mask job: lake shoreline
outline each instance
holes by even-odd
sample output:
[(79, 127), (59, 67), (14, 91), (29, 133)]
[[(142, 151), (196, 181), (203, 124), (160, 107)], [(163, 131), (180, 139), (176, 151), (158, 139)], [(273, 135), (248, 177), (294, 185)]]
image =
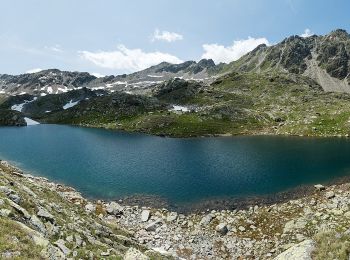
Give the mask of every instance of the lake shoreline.
[[(235, 198), (225, 197), (217, 197), (204, 199), (186, 204), (181, 203), (179, 204), (170, 202), (166, 199), (156, 195), (144, 194), (138, 194), (122, 197), (118, 197), (114, 199), (108, 199), (88, 196), (74, 187), (62, 182), (53, 181), (48, 177), (42, 176), (39, 174), (34, 174), (29, 171), (23, 171), (17, 166), (15, 162), (10, 161), (10, 166), (27, 175), (36, 178), (40, 178), (75, 191), (82, 195), (85, 198), (96, 203), (107, 203), (115, 201), (124, 206), (129, 206), (146, 207), (160, 210), (165, 209), (187, 215), (193, 214), (197, 214), (214, 210), (220, 211), (223, 210), (246, 210), (255, 206), (269, 206), (303, 198), (311, 196), (315, 193), (315, 185), (320, 183), (299, 185), (299, 186), (282, 191), (270, 194), (240, 196)], [(325, 187), (329, 187), (333, 185), (340, 185), (350, 183), (350, 173), (349, 176), (338, 177), (332, 180), (320, 184)], [(0, 162), (7, 162), (7, 161), (0, 158)]]
[[(214, 210), (218, 211), (225, 210), (246, 210), (252, 207), (257, 206), (261, 207), (284, 203), (293, 200), (301, 199), (312, 195), (316, 192), (315, 185), (321, 185), (325, 187), (329, 187), (335, 185), (340, 185), (350, 183), (350, 175), (348, 176), (339, 177), (321, 184), (318, 183), (301, 185), (297, 187), (285, 190), (280, 192), (264, 195), (250, 195), (233, 198), (225, 197), (210, 198), (199, 201), (186, 204), (176, 204), (167, 202), (167, 200), (157, 196), (147, 195), (138, 195), (115, 199), (121, 204), (127, 206), (135, 206), (155, 208), (160, 209), (165, 208), (172, 211), (187, 215), (190, 214), (196, 214)], [(91, 199), (95, 201), (99, 199)], [(112, 200), (104, 200), (107, 201), (114, 201)]]
[(265, 129), (261, 129), (261, 131), (249, 131), (234, 133), (209, 134), (201, 135), (197, 134), (189, 135), (173, 135), (165, 133), (159, 134), (147, 131), (129, 130), (121, 128), (115, 127), (110, 127), (102, 125), (82, 124), (64, 124), (46, 123), (44, 122), (39, 124), (56, 125), (60, 125), (78, 127), (98, 129), (102, 129), (106, 130), (132, 134), (141, 134), (158, 137), (167, 138), (179, 139), (202, 138), (209, 138), (228, 137), (261, 136), (274, 136), (304, 138), (344, 138), (348, 139), (350, 136), (349, 134), (330, 134), (328, 135), (321, 132), (317, 132), (313, 135), (308, 135), (285, 133), (280, 133), (265, 131)]
[[(113, 202), (88, 200), (73, 188), (52, 182), (45, 178), (32, 176), (11, 165), (5, 161), (0, 161), (0, 186), (3, 191), (12, 190), (11, 193), (0, 194), (17, 211), (22, 214), (28, 215), (27, 211), (32, 212), (36, 207), (54, 213), (54, 217), (47, 213), (36, 213), (44, 218), (57, 218), (61, 216), (63, 206), (67, 214), (74, 208), (75, 213), (65, 220), (59, 221), (73, 221), (79, 218), (79, 224), (88, 217), (93, 219), (89, 224), (93, 229), (115, 227), (123, 233), (114, 237), (116, 241), (124, 243), (122, 254), (129, 253), (127, 246), (136, 247), (151, 259), (157, 254), (160, 259), (173, 259), (179, 257), (186, 259), (225, 259), (231, 256), (235, 259), (245, 258), (273, 259), (277, 256), (284, 260), (286, 254), (294, 253), (306, 246), (315, 254), (321, 254), (324, 240), (345, 235), (350, 222), (350, 183), (328, 186), (314, 186), (312, 194), (286, 201), (282, 203), (278, 202), (270, 205), (256, 205), (245, 209), (223, 210), (207, 210), (203, 212), (185, 214), (161, 208), (155, 208), (143, 206), (129, 206)], [(113, 249), (108, 249), (109, 239), (103, 240), (105, 230), (91, 235), (87, 231), (79, 235), (81, 231), (77, 229), (70, 231), (74, 225), (67, 222), (69, 229), (65, 228), (58, 241), (49, 241), (44, 243), (51, 248), (46, 250), (44, 254), (51, 254), (53, 249), (56, 254), (76, 254), (74, 244), (82, 241), (99, 246), (106, 246), (108, 250), (104, 249), (94, 249), (93, 254), (98, 257), (120, 253)], [(30, 224), (24, 219), (21, 225), (31, 232), (29, 228), (42, 228), (43, 235), (39, 234), (41, 241), (47, 241), (44, 237), (46, 231), (45, 226), (41, 225), (37, 218), (32, 217)], [(0, 212), (5, 215), (5, 219), (12, 220), (11, 209), (5, 204), (6, 208)], [(10, 200), (17, 200), (17, 198), (28, 200), (25, 204), (20, 203), (25, 209)], [(71, 233), (80, 238), (72, 244)], [(90, 253), (85, 249), (79, 249), (79, 253)], [(32, 209), (33, 200), (36, 206)], [(336, 182), (346, 181), (343, 179)], [(339, 231), (344, 230), (344, 234)]]

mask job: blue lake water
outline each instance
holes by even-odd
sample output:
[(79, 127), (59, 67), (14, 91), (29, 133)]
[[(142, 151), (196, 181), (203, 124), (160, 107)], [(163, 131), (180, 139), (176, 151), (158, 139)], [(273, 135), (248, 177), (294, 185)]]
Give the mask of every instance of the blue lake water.
[(178, 204), (220, 197), (239, 197), (253, 195), (271, 194), (304, 184), (313, 184), (326, 182), (335, 178), (350, 174), (350, 140), (343, 138), (311, 138), (289, 137), (255, 136), (207, 138), (176, 139), (95, 129), (56, 125), (40, 125), (20, 128), (10, 127), (0, 127), (0, 158), (11, 161), (23, 169), (37, 175), (72, 186), (89, 198), (108, 199), (115, 199), (136, 194), (156, 195)]

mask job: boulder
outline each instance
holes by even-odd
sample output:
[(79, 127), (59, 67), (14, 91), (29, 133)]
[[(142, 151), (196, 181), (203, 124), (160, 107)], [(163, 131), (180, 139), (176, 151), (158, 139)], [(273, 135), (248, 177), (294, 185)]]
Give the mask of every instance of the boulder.
[(316, 184), (315, 186), (314, 184), (315, 189), (317, 189), (319, 191), (325, 190), (325, 187), (324, 186), (320, 184)]
[(283, 232), (283, 233), (287, 233), (292, 231), (295, 230), (305, 228), (307, 222), (304, 218), (301, 218), (293, 220), (287, 222), (284, 227)]
[(150, 210), (143, 210), (141, 214), (141, 221), (143, 222), (147, 222), (149, 220), (150, 216)]
[(89, 213), (95, 212), (96, 208), (96, 206), (91, 203), (89, 203), (85, 206), (85, 210), (88, 214)]
[(327, 199), (331, 199), (335, 197), (335, 193), (333, 191), (330, 191), (326, 192), (325, 196)]
[(38, 207), (39, 211), (38, 209), (37, 216), (51, 222), (54, 222), (54, 216), (50, 213), (44, 208), (42, 207)]
[(11, 200), (7, 200), (8, 202), (11, 206), (12, 207), (18, 212), (24, 216), (24, 218), (28, 219), (32, 218), (31, 217), (27, 210), (23, 208)]
[(123, 259), (124, 260), (149, 260), (150, 258), (142, 253), (138, 250), (134, 248), (130, 248), (126, 253)]
[(306, 240), (302, 242), (294, 246), (293, 246), (276, 257), (274, 260), (287, 260), (285, 259), (292, 260), (311, 260), (312, 258), (312, 253), (315, 248), (315, 245), (314, 241), (310, 240)]
[(57, 240), (54, 244), (62, 251), (62, 252), (65, 256), (69, 255), (71, 252), (71, 250), (65, 246), (65, 241), (62, 239)]
[(30, 219), (30, 224), (31, 222), (32, 226), (34, 226), (36, 230), (45, 235), (46, 235), (47, 231), (44, 224), (43, 224), (37, 216), (33, 215), (32, 215)]
[(212, 220), (214, 218), (212, 214), (208, 214), (202, 218), (200, 222), (201, 225), (205, 226), (209, 224)]
[(117, 216), (122, 214), (123, 213), (123, 209), (124, 209), (122, 206), (115, 202), (112, 202), (108, 204), (106, 208), (107, 213), (111, 215), (115, 215)]
[(176, 220), (178, 216), (179, 215), (175, 212), (172, 212), (168, 214), (167, 219), (168, 222), (172, 222)]
[(216, 231), (222, 235), (226, 235), (228, 233), (228, 229), (226, 224), (225, 223), (221, 223), (217, 225), (215, 229), (216, 229)]
[(158, 224), (162, 223), (158, 220), (156, 221), (154, 221), (147, 225), (145, 228), (146, 231), (155, 231), (158, 225)]

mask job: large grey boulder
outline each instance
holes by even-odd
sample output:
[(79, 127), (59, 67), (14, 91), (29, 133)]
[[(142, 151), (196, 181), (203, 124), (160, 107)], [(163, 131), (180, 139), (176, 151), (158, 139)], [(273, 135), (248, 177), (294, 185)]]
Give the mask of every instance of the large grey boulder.
[(311, 256), (314, 249), (315, 249), (315, 245), (314, 241), (310, 240), (306, 240), (302, 242), (294, 246), (293, 246), (276, 257), (274, 260), (311, 260), (312, 258)]

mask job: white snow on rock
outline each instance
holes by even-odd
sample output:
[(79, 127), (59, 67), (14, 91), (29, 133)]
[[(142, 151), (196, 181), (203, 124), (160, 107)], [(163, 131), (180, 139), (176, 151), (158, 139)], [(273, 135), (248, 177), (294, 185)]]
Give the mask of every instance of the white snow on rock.
[(52, 94), (53, 90), (52, 87), (47, 87), (47, 92), (50, 94)]
[(40, 123), (31, 119), (27, 117), (24, 118), (27, 124), (27, 126), (37, 125), (40, 124)]
[(65, 110), (70, 108), (73, 107), (79, 103), (79, 101), (73, 102), (73, 100), (70, 100), (70, 102), (63, 106), (64, 111)]
[(157, 78), (161, 78), (164, 76), (158, 75), (147, 75), (148, 77)]
[(11, 106), (11, 110), (16, 110), (14, 111), (22, 112), (24, 105), (32, 102), (36, 100), (37, 98), (38, 97), (34, 97), (34, 99), (30, 101), (26, 100), (25, 99), (24, 103), (18, 104), (14, 104), (16, 105)]
[(184, 112), (188, 112), (191, 110), (187, 107), (178, 105), (173, 105), (173, 108), (168, 111), (175, 111)]

